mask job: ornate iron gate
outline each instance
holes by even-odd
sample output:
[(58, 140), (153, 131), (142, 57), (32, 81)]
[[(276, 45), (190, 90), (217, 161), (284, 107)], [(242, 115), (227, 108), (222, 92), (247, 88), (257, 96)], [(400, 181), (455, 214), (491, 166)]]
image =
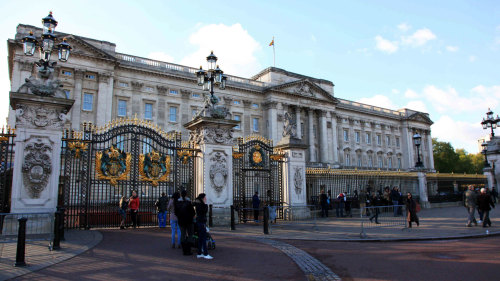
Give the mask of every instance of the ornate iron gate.
[(195, 167), (194, 150), (186, 143), (182, 144), (180, 133), (163, 133), (155, 124), (136, 119), (120, 119), (98, 129), (91, 124), (83, 124), (83, 132), (65, 131), (63, 137), (61, 164), (60, 195), (66, 210), (65, 227), (70, 228), (113, 227), (119, 226), (120, 220), (118, 213), (119, 201), (123, 195), (128, 198), (135, 189), (140, 199), (139, 216), (139, 222), (140, 226), (151, 225), (157, 225), (157, 219), (155, 202), (163, 191), (170, 196), (176, 191), (187, 190), (189, 197), (195, 189)]
[(0, 213), (6, 213), (10, 212), (10, 202), (12, 186), (13, 167), (14, 161), (14, 146), (15, 130), (8, 127), (5, 131), (3, 127), (0, 136)]
[(283, 176), (282, 178), (283, 155), (274, 149), (272, 141), (259, 136), (249, 136), (244, 139), (238, 138), (237, 144), (234, 148), (233, 153), (233, 203), (239, 211), (240, 221), (245, 221), (247, 214), (251, 214), (246, 209), (252, 208), (252, 198), (255, 192), (258, 192), (261, 202), (261, 206), (281, 206), (283, 203)]

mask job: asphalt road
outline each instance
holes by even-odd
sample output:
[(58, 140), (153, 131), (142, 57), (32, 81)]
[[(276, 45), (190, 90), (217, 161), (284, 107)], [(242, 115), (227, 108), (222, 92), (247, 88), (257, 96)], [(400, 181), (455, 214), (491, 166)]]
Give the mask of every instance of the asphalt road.
[(170, 229), (148, 228), (150, 229), (102, 230), (103, 240), (94, 248), (80, 255), (66, 261), (33, 273), (19, 277), (14, 280), (181, 280), (185, 281), (196, 280), (242, 280), (246, 281), (261, 280), (305, 280), (305, 275), (293, 261), (277, 249), (259, 243), (253, 240), (220, 235), (213, 235), (216, 241), (217, 249), (208, 252), (215, 258), (212, 260), (198, 259), (194, 256), (182, 256), (181, 249), (170, 249)]
[(284, 241), (309, 253), (331, 269), (344, 280), (409, 280), (414, 281), (423, 280), (427, 281), (438, 280), (470, 281), (495, 280), (500, 280), (500, 237), (487, 237), (489, 238), (433, 241), (405, 242), (363, 242), (359, 243), (347, 242), (325, 242), (292, 240)]

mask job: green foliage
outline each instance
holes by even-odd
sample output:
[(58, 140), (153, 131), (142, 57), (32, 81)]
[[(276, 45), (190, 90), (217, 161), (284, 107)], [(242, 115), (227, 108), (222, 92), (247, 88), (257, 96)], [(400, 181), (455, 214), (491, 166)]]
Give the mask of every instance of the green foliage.
[(435, 169), (442, 173), (448, 173), (455, 172), (453, 173), (481, 174), (483, 173), (484, 161), (484, 156), (480, 153), (474, 154), (470, 154), (465, 150), (460, 148), (455, 150), (452, 145), (448, 142), (443, 142), (439, 141), (435, 138), (433, 138), (433, 150)]

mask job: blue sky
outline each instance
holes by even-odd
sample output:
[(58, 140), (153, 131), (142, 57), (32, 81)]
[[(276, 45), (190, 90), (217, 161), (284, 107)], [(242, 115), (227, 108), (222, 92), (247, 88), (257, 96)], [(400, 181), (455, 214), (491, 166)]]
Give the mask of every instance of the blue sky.
[[(40, 26), (40, 21), (51, 9), (59, 23), (57, 30), (116, 43), (118, 52), (163, 60), (198, 67), (212, 48), (218, 57), (222, 69), (229, 74), (249, 77), (273, 63), (272, 47), (267, 46), (274, 35), (276, 46), (276, 66), (291, 71), (332, 81), (335, 85), (335, 96), (394, 109), (406, 107), (427, 112), (435, 123), (432, 127), (433, 136), (473, 153), (477, 152), (477, 139), (488, 133), (481, 129), (480, 122), (488, 108), (500, 114), (500, 83), (497, 69), (500, 64), (500, 2), (495, 1), (252, 1), (143, 1), (1, 1), (0, 6), (5, 12), (0, 20), (3, 41), (13, 37), (18, 23)], [(10, 89), (6, 61), (6, 43), (0, 45), (0, 64), (0, 88), (5, 94), (1, 96), (4, 106), (0, 107), (0, 120), (4, 120), (7, 110), (7, 94)]]

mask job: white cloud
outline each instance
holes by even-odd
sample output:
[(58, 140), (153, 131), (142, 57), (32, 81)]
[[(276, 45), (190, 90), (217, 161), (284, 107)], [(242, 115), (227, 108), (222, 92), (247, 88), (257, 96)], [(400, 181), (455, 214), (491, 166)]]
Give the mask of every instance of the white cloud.
[(475, 55), (470, 55), (469, 58), (470, 63), (471, 62), (475, 62), (477, 58)]
[(403, 107), (406, 108), (422, 112), (429, 112), (424, 102), (419, 100), (414, 100), (416, 101), (412, 101), (408, 102), (406, 106)]
[(223, 71), (228, 74), (246, 77), (256, 74), (261, 68), (255, 55), (256, 52), (262, 48), (260, 44), (238, 23), (229, 26), (222, 24), (213, 24), (202, 26), (189, 37), (189, 42), (199, 48), (193, 53), (188, 55), (181, 60), (179, 64), (188, 65), (194, 67), (199, 67), (201, 63), (206, 69), (206, 57), (212, 49), (219, 59), (218, 63)]
[(396, 109), (397, 107), (392, 101), (389, 97), (382, 95), (376, 95), (370, 98), (362, 98), (358, 100), (358, 102), (370, 105), (386, 108), (392, 109)]
[(409, 30), (410, 28), (411, 30), (411, 26), (405, 23), (402, 23), (398, 25), (397, 28), (402, 31), (405, 32)]
[(420, 95), (414, 91), (410, 89), (407, 89), (405, 92), (404, 96), (409, 99), (415, 99), (420, 97)]
[(376, 49), (381, 50), (379, 51), (385, 52), (389, 54), (393, 53), (397, 51), (399, 47), (398, 46), (398, 42), (394, 41), (390, 41), (381, 37), (382, 36), (378, 35), (375, 37), (376, 45)]
[(457, 46), (446, 46), (446, 50), (450, 52), (457, 52), (459, 49), (459, 47)]
[(408, 45), (412, 47), (419, 47), (425, 45), (428, 41), (436, 39), (437, 37), (432, 31), (426, 28), (425, 28), (415, 31), (412, 35), (408, 36), (402, 36), (401, 39), (401, 43), (405, 45)]
[(485, 134), (482, 128), (480, 123), (474, 120), (474, 122), (455, 121), (451, 117), (447, 115), (442, 115), (432, 126), (432, 137), (437, 137), (441, 141), (451, 142), (455, 148), (464, 148), (470, 153), (478, 153), (477, 140)]
[(148, 58), (155, 60), (157, 60), (165, 62), (169, 62), (173, 63), (174, 61), (173, 57), (163, 52), (159, 51), (160, 52), (151, 52), (148, 56)]
[(314, 34), (311, 34), (311, 39), (315, 44), (317, 41), (317, 39)]
[(398, 94), (401, 92), (397, 89), (393, 89), (390, 91), (394, 94)]

